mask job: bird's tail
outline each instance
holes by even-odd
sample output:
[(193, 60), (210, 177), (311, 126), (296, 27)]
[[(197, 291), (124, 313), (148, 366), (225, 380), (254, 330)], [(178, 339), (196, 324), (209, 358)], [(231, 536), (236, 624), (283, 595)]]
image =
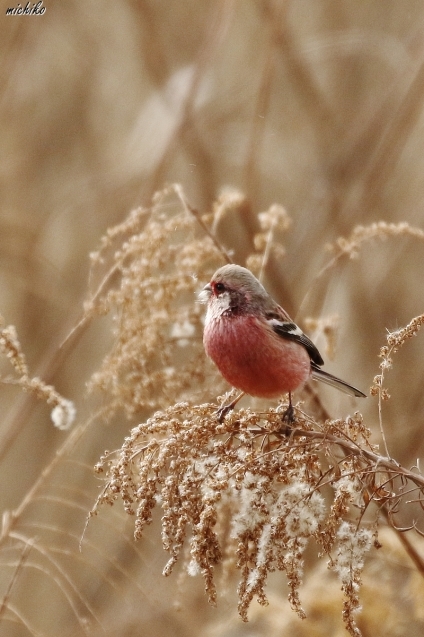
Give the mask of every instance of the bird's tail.
[(319, 381), (334, 387), (347, 394), (357, 397), (366, 397), (366, 394), (352, 386), (346, 382), (321, 369), (317, 366), (312, 363), (312, 378)]

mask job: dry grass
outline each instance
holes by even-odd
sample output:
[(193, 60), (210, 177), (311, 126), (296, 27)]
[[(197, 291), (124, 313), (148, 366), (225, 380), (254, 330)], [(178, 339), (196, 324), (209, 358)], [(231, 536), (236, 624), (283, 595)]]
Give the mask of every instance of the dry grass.
[[(44, 3), (48, 11), (40, 18), (0, 17), (2, 167), (0, 173), (2, 204), (0, 243), (0, 370), (3, 415), (0, 439), (3, 526), (0, 541), (0, 633), (13, 637), (63, 635), (94, 635), (278, 634), (341, 635), (360, 629), (363, 634), (422, 635), (423, 558), (420, 459), (423, 455), (422, 257), (423, 231), (422, 35), (424, 12), (420, 2), (350, 3), (331, 0), (306, 3), (273, 1), (200, 3), (190, 0), (165, 7), (154, 2), (115, 2), (102, 11), (95, 3)], [(326, 357), (326, 368), (372, 394), (365, 402), (354, 402), (330, 388), (311, 386), (298, 396), (296, 429), (280, 433), (277, 405), (247, 400), (220, 425), (213, 413), (228, 388), (204, 356), (201, 341), (203, 309), (195, 297), (216, 267), (228, 260), (249, 266), (284, 307), (308, 332)], [(79, 549), (86, 518), (94, 506), (98, 515), (90, 521)]]

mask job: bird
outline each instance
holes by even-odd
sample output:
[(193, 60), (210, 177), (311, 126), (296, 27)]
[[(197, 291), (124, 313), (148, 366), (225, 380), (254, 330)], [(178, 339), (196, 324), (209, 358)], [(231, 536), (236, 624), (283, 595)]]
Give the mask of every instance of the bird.
[(227, 264), (218, 269), (200, 293), (199, 298), (207, 306), (204, 327), (203, 342), (206, 353), (230, 385), (248, 395), (268, 399), (280, 398), (287, 393), (289, 397), (289, 403), (283, 419), (291, 423), (295, 420), (291, 394), (312, 378), (332, 386), (353, 397), (367, 397), (364, 393), (343, 380), (321, 369), (324, 361), (316, 346), (287, 313), (269, 294), (261, 283), (247, 268), (234, 264)]

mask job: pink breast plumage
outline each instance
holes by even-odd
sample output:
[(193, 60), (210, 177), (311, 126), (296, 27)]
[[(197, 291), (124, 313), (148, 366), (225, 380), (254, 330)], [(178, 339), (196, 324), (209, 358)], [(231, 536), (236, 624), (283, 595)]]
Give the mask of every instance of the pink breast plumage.
[(272, 332), (272, 328), (253, 316), (239, 315), (228, 316), (222, 315), (207, 323), (204, 333), (204, 344), (207, 354), (214, 362), (226, 380), (233, 386), (250, 395), (267, 398), (279, 397), (302, 386), (310, 376), (310, 358), (305, 348), (294, 341), (282, 338), (276, 334), (264, 333), (264, 329)]

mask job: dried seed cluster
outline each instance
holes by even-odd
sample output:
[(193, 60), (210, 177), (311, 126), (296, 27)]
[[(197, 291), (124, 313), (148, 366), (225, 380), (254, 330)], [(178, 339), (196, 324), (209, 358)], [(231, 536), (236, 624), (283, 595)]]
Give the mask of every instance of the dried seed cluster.
[[(249, 604), (255, 597), (262, 605), (267, 603), (265, 588), (269, 572), (284, 571), (288, 580), (290, 605), (301, 617), (305, 616), (298, 596), (302, 581), (304, 552), (311, 541), (328, 557), (330, 567), (339, 575), (346, 597), (344, 617), (351, 634), (356, 634), (354, 615), (359, 606), (358, 591), (365, 553), (371, 548), (373, 530), (363, 525), (360, 529), (351, 519), (352, 512), (365, 510), (364, 489), (356, 457), (344, 458), (324, 472), (323, 439), (335, 432), (346, 437), (355, 429), (355, 436), (364, 446), (369, 433), (359, 418), (329, 423), (319, 439), (315, 438), (309, 420), (299, 417), (304, 436), (297, 429), (291, 436), (281, 430), (282, 421), (278, 409), (260, 413), (245, 409), (228, 415), (221, 424), (216, 416), (216, 406), (209, 404), (195, 406), (179, 402), (134, 428), (119, 452), (105, 455), (97, 466), (98, 472), (107, 471), (107, 483), (91, 514), (103, 503), (113, 504), (118, 498), (122, 499), (126, 512), (135, 517), (135, 538), (141, 538), (146, 525), (150, 524), (155, 506), (162, 509), (162, 545), (170, 556), (163, 572), (168, 576), (180, 559), (190, 575), (203, 576), (209, 601), (215, 604), (217, 596), (214, 580), (215, 568), (225, 560), (234, 559), (241, 577), (238, 586), (240, 616), (246, 621)], [(330, 485), (333, 491), (332, 502), (324, 496)], [(187, 544), (190, 553), (182, 551)]]
[(111, 410), (117, 406), (124, 409), (129, 418), (142, 409), (155, 409), (190, 396), (200, 400), (205, 399), (205, 384), (213, 382), (223, 391), (224, 384), (204, 356), (202, 342), (202, 321), (203, 309), (196, 301), (196, 294), (199, 290), (199, 277), (206, 281), (221, 262), (219, 254), (210, 237), (201, 234), (195, 217), (181, 210), (181, 204), (175, 201), (175, 193), (170, 189), (157, 196), (151, 210), (137, 210), (118, 228), (113, 229), (103, 241), (100, 250), (92, 255), (93, 265), (98, 266), (103, 262), (104, 256), (119, 238), (122, 242), (114, 253), (110, 279), (118, 278), (118, 282), (113, 281), (108, 291), (96, 297), (87, 307), (87, 313), (112, 313), (114, 322), (114, 345), (104, 360), (101, 369), (94, 374), (89, 384), (89, 389), (100, 389), (112, 397)]
[(32, 394), (37, 398), (44, 401), (52, 407), (51, 418), (55, 426), (62, 430), (65, 430), (70, 428), (75, 418), (76, 410), (73, 402), (65, 398), (58, 393), (53, 386), (47, 384), (38, 377), (30, 377), (30, 373), (27, 365), (25, 356), (22, 350), (15, 326), (11, 325), (5, 326), (3, 317), (0, 315), (0, 353), (7, 358), (14, 371), (15, 375), (0, 376), (0, 383), (17, 385), (24, 391)]

